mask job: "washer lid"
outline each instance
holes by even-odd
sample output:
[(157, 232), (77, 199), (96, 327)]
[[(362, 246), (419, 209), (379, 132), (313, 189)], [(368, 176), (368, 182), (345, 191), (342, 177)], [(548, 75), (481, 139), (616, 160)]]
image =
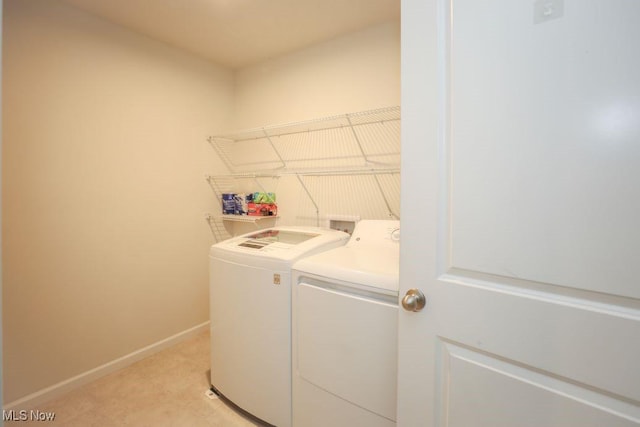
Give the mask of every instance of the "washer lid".
[(399, 288), (399, 251), (397, 246), (389, 248), (379, 247), (371, 248), (343, 246), (302, 259), (294, 264), (293, 269), (299, 272), (312, 274), (323, 277), (329, 280), (333, 279), (365, 286), (391, 291), (397, 293)]
[(290, 266), (293, 261), (305, 255), (309, 255), (344, 245), (349, 237), (347, 233), (335, 230), (312, 227), (279, 226), (259, 231), (255, 231), (212, 245), (209, 252), (210, 257), (221, 257), (232, 262), (246, 263), (249, 258), (254, 265), (258, 259), (286, 261)]
[(320, 235), (321, 234), (307, 231), (280, 229), (267, 229), (256, 233), (245, 236), (246, 238), (239, 243), (238, 246), (246, 247), (256, 249), (261, 249), (272, 244), (277, 243), (282, 247), (285, 245), (297, 245)]

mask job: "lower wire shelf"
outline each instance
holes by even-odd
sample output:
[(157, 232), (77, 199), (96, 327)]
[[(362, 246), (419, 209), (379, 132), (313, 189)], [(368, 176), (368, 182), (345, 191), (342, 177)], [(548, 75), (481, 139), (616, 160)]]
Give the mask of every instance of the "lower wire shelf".
[(221, 217), (223, 221), (247, 222), (248, 223), (257, 222), (264, 219), (275, 219), (279, 217), (277, 216), (270, 215), (260, 216), (242, 215), (226, 214), (222, 214)]

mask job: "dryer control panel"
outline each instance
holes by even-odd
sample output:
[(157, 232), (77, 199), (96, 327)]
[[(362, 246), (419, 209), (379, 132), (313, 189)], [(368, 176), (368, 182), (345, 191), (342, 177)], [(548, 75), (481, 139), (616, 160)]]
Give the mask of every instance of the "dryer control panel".
[(397, 247), (400, 239), (400, 222), (397, 220), (360, 220), (357, 224), (347, 246), (351, 247), (360, 246), (372, 246)]

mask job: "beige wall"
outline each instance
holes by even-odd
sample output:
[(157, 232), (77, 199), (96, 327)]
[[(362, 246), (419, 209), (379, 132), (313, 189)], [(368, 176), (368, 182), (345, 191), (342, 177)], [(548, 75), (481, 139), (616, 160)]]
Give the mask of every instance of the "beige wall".
[[(234, 122), (235, 129), (249, 128), (300, 121), (347, 113), (400, 105), (400, 22), (388, 22), (239, 70), (236, 75)], [(310, 178), (305, 181), (319, 205), (322, 226), (326, 214), (359, 215), (364, 219), (388, 219), (386, 204), (379, 199), (378, 187), (371, 177)], [(280, 224), (316, 225), (316, 211), (308, 196), (294, 177), (289, 176), (274, 180), (263, 180), (264, 187), (277, 193), (279, 208)], [(393, 211), (399, 214), (399, 176), (382, 177), (382, 186), (390, 198), (389, 202)], [(235, 224), (235, 232), (250, 232), (251, 225)]]
[(234, 123), (236, 129), (247, 128), (305, 120), (346, 113), (391, 106), (400, 105), (400, 26), (398, 22), (391, 22), (372, 27), (240, 70), (236, 74), (236, 89)]
[(212, 239), (202, 214), (211, 209), (211, 192), (203, 179), (203, 171), (215, 172), (216, 162), (204, 136), (229, 124), (233, 99), (233, 74), (229, 71), (51, 0), (4, 0), (3, 103), (3, 222), (4, 380), (5, 402), (10, 402), (84, 372), (208, 320), (207, 251)]

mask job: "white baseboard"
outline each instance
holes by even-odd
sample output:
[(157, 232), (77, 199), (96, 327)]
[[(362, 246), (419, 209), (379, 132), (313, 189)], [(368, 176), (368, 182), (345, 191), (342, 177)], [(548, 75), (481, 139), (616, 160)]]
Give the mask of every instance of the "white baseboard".
[(24, 409), (28, 410), (80, 387), (99, 378), (126, 367), (136, 362), (152, 355), (200, 333), (208, 329), (209, 323), (208, 321), (181, 332), (119, 358), (46, 388), (4, 405), (4, 410), (20, 409)]

